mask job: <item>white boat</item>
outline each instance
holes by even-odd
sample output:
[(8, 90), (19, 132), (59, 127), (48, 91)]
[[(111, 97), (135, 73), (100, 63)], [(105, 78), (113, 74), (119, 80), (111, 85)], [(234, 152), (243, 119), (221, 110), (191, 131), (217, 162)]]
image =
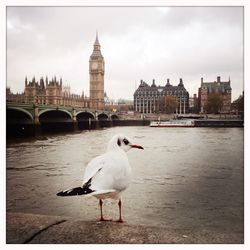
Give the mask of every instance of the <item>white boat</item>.
[(149, 126), (152, 127), (194, 127), (194, 120), (172, 120), (168, 121), (152, 121)]

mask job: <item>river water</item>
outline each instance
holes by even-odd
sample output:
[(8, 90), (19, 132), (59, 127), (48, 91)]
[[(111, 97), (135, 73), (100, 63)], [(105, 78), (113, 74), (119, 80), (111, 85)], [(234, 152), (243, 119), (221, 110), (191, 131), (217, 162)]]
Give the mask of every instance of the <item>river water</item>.
[[(139, 127), (114, 127), (100, 130), (84, 131), (79, 133), (48, 136), (46, 140), (31, 140), (7, 143), (7, 195), (7, 211), (23, 212), (74, 217), (89, 221), (96, 220), (99, 216), (98, 200), (92, 197), (87, 198), (82, 196), (68, 197), (57, 197), (56, 193), (67, 188), (81, 185), (83, 173), (86, 165), (94, 157), (104, 152), (108, 141), (115, 133), (123, 133), (131, 138), (134, 143), (142, 145), (145, 150), (131, 149), (128, 153), (129, 160), (133, 170), (133, 181), (122, 197), (123, 203), (123, 215), (127, 223), (160, 226), (175, 228), (212, 228), (213, 230), (243, 232), (244, 220), (243, 216), (244, 202), (244, 171), (243, 128), (161, 128)], [(104, 206), (104, 215), (108, 218), (118, 219), (118, 209), (117, 202), (106, 200)]]

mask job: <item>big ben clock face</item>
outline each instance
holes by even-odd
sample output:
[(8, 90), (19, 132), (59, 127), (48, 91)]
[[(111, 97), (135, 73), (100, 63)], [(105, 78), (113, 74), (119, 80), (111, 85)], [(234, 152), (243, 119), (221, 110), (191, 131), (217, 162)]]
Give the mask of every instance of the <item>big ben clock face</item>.
[(98, 64), (96, 63), (92, 63), (91, 68), (93, 69), (97, 69), (98, 68)]

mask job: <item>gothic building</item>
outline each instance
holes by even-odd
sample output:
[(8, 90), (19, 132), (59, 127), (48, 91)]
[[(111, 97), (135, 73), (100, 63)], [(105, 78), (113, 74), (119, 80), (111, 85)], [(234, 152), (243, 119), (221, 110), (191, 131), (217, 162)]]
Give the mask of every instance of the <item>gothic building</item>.
[(15, 94), (10, 91), (12, 90), (8, 87), (6, 87), (6, 101), (9, 102), (25, 103), (26, 102), (24, 92), (20, 93), (15, 93)]
[(156, 86), (154, 78), (151, 86), (142, 80), (141, 81), (139, 86), (134, 94), (134, 111), (141, 113), (151, 113), (166, 112), (166, 105), (171, 105), (166, 103), (166, 99), (170, 99), (172, 104), (171, 104), (174, 108), (173, 112), (179, 114), (184, 114), (188, 112), (189, 108), (189, 93), (185, 88), (182, 80), (180, 77), (180, 83), (176, 86), (171, 85), (168, 78), (167, 83), (163, 86)]
[(32, 78), (32, 81), (28, 81), (26, 76), (25, 81), (25, 88), (24, 93), (18, 94), (12, 94), (10, 90), (11, 89), (7, 88), (6, 93), (6, 97), (7, 101), (12, 102), (32, 103), (37, 104), (42, 104), (46, 105), (51, 104), (55, 105), (72, 106), (85, 107), (89, 107), (89, 100), (84, 96), (84, 92), (82, 95), (72, 94), (70, 92), (70, 87), (63, 88), (62, 79), (58, 81), (55, 76), (49, 82), (48, 77), (45, 78), (45, 82), (43, 77), (40, 78), (40, 81), (36, 81), (35, 77)]
[(61, 77), (59, 81), (54, 77), (49, 81), (46, 76), (45, 81), (43, 77), (38, 81), (33, 77), (31, 81), (28, 81), (27, 76), (25, 79), (25, 89), (23, 93), (19, 94), (13, 94), (8, 87), (6, 90), (6, 100), (12, 102), (32, 103), (36, 104), (40, 104), (49, 105), (47, 104), (70, 106), (74, 106), (90, 108), (102, 110), (104, 109), (104, 76), (105, 68), (104, 59), (101, 53), (99, 39), (98, 41), (98, 36), (96, 33), (96, 39), (94, 44), (94, 48), (89, 60), (90, 91), (90, 98), (86, 98), (83, 93), (80, 95), (70, 93), (70, 87), (63, 87), (62, 81)]
[(28, 103), (47, 104), (51, 104), (60, 105), (62, 102), (62, 80), (60, 77), (60, 82), (56, 80), (56, 77), (52, 78), (49, 82), (47, 76), (44, 82), (43, 76), (40, 80), (40, 83), (33, 78), (31, 82), (29, 80), (29, 83), (26, 76), (25, 81), (25, 92), (24, 90), (26, 100)]
[(228, 113), (230, 112), (231, 104), (231, 93), (230, 78), (229, 81), (222, 82), (220, 76), (217, 76), (217, 81), (211, 82), (204, 82), (202, 77), (201, 80), (201, 86), (198, 91), (199, 109), (201, 113), (205, 112), (205, 108), (204, 108), (208, 99), (209, 94), (214, 93), (218, 93), (221, 95), (222, 99), (222, 107), (220, 111), (222, 113)]
[(89, 62), (89, 67), (90, 87), (90, 107), (96, 109), (103, 110), (104, 108), (104, 76), (105, 68), (104, 59), (101, 53), (100, 46), (100, 44), (98, 40), (98, 36), (96, 33), (96, 39), (94, 45), (94, 49), (90, 57)]

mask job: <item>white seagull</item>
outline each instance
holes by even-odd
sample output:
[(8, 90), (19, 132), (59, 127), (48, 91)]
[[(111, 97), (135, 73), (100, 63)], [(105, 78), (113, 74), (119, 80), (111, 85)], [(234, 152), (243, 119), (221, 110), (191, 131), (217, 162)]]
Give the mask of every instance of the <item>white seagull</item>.
[(100, 217), (100, 221), (105, 221), (103, 214), (102, 208), (103, 202), (102, 200), (108, 198), (115, 199), (119, 200), (118, 204), (119, 208), (119, 218), (117, 222), (123, 222), (122, 218), (121, 207), (121, 200), (120, 196), (123, 191), (128, 188), (132, 177), (132, 173), (131, 169), (126, 152), (132, 148), (144, 149), (143, 147), (138, 145), (132, 144), (129, 138), (121, 134), (117, 134), (110, 140), (108, 144), (106, 153), (96, 157), (90, 161), (86, 168), (84, 175), (82, 187), (77, 187), (62, 191), (56, 194), (60, 196), (91, 195), (99, 199), (99, 203), (101, 216)]

